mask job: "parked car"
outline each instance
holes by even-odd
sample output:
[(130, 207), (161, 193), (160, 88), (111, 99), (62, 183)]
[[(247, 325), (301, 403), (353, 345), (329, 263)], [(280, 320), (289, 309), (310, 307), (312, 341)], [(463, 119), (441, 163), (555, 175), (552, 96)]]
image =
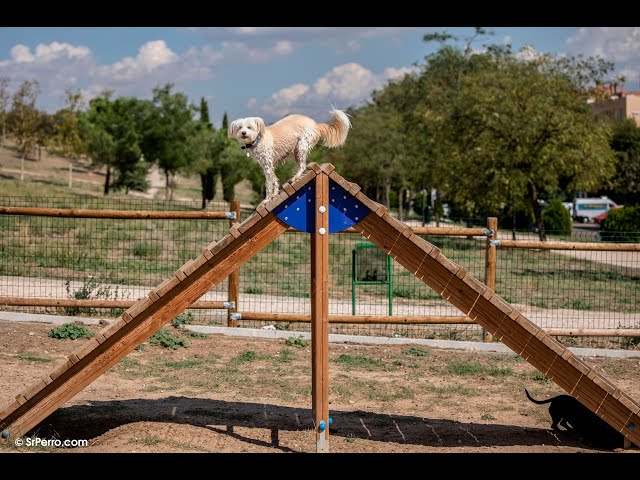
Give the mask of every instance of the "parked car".
[(573, 217), (575, 221), (585, 223), (594, 222), (596, 216), (607, 213), (609, 210), (618, 206), (615, 202), (606, 196), (604, 196), (597, 198), (576, 198), (574, 201), (574, 206)]
[(611, 210), (615, 210), (619, 209), (623, 207), (622, 205), (617, 205), (612, 207), (609, 211), (605, 212), (602, 213), (594, 217), (594, 222), (597, 224), (601, 224), (602, 221), (607, 215)]

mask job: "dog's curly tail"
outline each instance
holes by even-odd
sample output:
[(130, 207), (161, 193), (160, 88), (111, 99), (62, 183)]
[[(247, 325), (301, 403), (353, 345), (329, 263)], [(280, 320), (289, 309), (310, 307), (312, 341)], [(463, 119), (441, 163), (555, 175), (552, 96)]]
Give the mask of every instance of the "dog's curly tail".
[(332, 115), (332, 119), (331, 123), (322, 123), (316, 125), (325, 146), (332, 148), (341, 146), (345, 143), (351, 124), (345, 112), (334, 109), (331, 111)]

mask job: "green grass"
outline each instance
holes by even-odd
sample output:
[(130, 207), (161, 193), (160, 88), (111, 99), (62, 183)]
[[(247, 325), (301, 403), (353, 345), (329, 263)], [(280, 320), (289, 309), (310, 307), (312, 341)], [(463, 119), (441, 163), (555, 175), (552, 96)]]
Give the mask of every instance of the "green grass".
[(425, 349), (417, 347), (410, 347), (403, 352), (407, 355), (419, 357), (425, 357), (429, 355), (429, 351)]
[(356, 355), (342, 354), (336, 358), (335, 361), (337, 363), (344, 366), (354, 368), (364, 368), (370, 370), (382, 367), (384, 363), (380, 360), (376, 359), (363, 355)]
[(234, 363), (241, 364), (245, 363), (252, 362), (257, 359), (258, 356), (256, 352), (251, 350), (247, 350), (242, 352), (234, 359)]
[(309, 346), (311, 342), (303, 337), (304, 336), (300, 336), (296, 337), (288, 337), (285, 341), (285, 345), (300, 348), (305, 348)]
[(16, 355), (16, 359), (17, 358), (21, 360), (42, 363), (49, 363), (53, 362), (53, 359), (41, 357), (27, 353), (20, 353)]
[(449, 373), (460, 376), (469, 376), (487, 374), (491, 376), (509, 376), (514, 374), (513, 370), (509, 368), (502, 368), (491, 365), (488, 366), (473, 362), (454, 362), (448, 365), (447, 369)]

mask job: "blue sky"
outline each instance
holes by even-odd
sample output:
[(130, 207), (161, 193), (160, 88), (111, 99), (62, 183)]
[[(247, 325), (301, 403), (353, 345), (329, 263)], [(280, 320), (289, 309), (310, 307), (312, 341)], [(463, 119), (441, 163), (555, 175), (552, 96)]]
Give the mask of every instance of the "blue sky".
[[(22, 81), (35, 78), (40, 82), (39, 108), (52, 112), (63, 106), (64, 88), (80, 89), (88, 100), (106, 88), (115, 90), (116, 95), (150, 98), (153, 86), (171, 82), (197, 104), (202, 96), (208, 99), (212, 121), (218, 125), (225, 110), (231, 119), (247, 116), (262, 116), (269, 124), (287, 113), (303, 113), (322, 121), (327, 120), (330, 107), (345, 108), (365, 102), (373, 90), (411, 70), (414, 62), (420, 62), (434, 49), (422, 40), (425, 33), (444, 30), (462, 36), (472, 35), (472, 28), (368, 27), (128, 27), (0, 27), (0, 76), (10, 77), (10, 91)], [(640, 90), (640, 27), (487, 27), (495, 35), (476, 44), (480, 49), (483, 42), (510, 43), (515, 51), (529, 44), (538, 51), (565, 54), (601, 55), (616, 63), (617, 72), (627, 76), (627, 90)]]

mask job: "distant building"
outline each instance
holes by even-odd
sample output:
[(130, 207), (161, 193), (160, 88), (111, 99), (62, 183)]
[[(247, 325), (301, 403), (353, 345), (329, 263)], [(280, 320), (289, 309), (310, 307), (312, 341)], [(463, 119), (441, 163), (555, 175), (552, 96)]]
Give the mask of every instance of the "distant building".
[(593, 89), (594, 96), (588, 100), (592, 107), (592, 112), (597, 116), (603, 117), (616, 122), (626, 119), (633, 119), (640, 128), (640, 92), (625, 92), (623, 84), (618, 91), (618, 84), (614, 83), (607, 86), (599, 85)]

